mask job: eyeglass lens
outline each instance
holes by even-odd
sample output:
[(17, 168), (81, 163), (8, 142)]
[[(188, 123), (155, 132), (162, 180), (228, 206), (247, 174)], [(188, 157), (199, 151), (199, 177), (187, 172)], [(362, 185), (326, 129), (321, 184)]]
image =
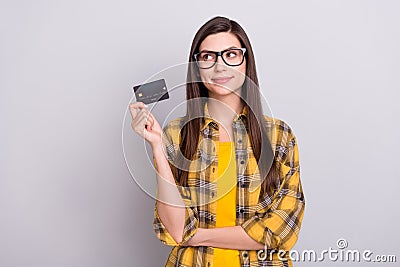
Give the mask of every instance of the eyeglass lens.
[[(241, 64), (244, 58), (243, 51), (239, 49), (229, 49), (231, 50), (224, 51), (222, 54), (223, 61), (228, 65), (232, 66), (236, 66)], [(213, 66), (217, 60), (217, 54), (213, 52), (203, 51), (205, 52), (200, 52), (197, 57), (197, 60), (200, 68), (209, 68)]]

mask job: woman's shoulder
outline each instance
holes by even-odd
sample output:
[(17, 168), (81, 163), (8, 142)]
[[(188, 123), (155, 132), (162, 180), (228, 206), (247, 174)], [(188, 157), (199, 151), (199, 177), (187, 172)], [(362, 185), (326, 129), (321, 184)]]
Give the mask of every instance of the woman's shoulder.
[(264, 115), (264, 118), (268, 127), (274, 129), (277, 135), (283, 135), (287, 136), (294, 137), (294, 131), (290, 124), (285, 120), (281, 118), (273, 117), (266, 115)]
[(183, 127), (184, 123), (184, 117), (178, 117), (169, 121), (163, 126), (163, 130), (166, 131), (174, 131), (179, 130)]
[(163, 127), (163, 132), (164, 136), (166, 136), (168, 141), (174, 144), (179, 144), (180, 132), (183, 127), (185, 123), (184, 117), (177, 117), (167, 122)]
[(294, 166), (298, 166), (298, 160), (297, 149), (294, 148), (297, 144), (297, 139), (292, 128), (288, 122), (280, 118), (273, 118), (269, 116), (264, 116), (267, 122), (272, 126), (273, 132), (271, 140), (273, 148), (275, 152), (276, 160), (282, 164), (280, 165), (286, 165), (294, 167)]

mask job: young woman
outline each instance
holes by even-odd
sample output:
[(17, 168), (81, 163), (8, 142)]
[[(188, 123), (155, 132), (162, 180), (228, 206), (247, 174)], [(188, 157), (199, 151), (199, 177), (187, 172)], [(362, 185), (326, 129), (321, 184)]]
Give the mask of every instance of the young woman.
[(190, 51), (186, 89), (187, 101), (187, 111), (185, 116), (172, 120), (163, 129), (144, 104), (140, 101), (130, 105), (133, 129), (151, 144), (157, 175), (157, 198), (154, 213), (154, 229), (158, 238), (165, 244), (173, 246), (165, 266), (293, 266), (288, 252), (297, 241), (304, 213), (305, 203), (301, 182), (298, 149), (296, 138), (291, 128), (282, 120), (264, 115), (262, 109), (254, 56), (249, 39), (241, 26), (236, 22), (223, 17), (215, 17), (204, 24), (195, 35)]

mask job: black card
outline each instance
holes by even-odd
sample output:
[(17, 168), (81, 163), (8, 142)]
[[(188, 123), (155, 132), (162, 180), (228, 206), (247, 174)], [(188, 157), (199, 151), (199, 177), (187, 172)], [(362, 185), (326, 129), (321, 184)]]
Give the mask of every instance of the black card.
[(135, 94), (137, 103), (138, 102), (142, 102), (146, 104), (148, 104), (163, 100), (169, 99), (169, 96), (166, 84), (164, 79), (160, 79), (155, 81), (139, 85), (133, 87)]

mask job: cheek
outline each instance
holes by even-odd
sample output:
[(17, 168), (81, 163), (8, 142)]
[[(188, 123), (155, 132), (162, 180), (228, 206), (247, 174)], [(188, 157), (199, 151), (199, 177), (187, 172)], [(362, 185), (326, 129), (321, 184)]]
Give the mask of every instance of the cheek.
[(240, 66), (239, 70), (243, 75), (244, 77), (246, 74), (246, 62), (245, 62), (241, 65)]
[(204, 82), (209, 81), (209, 77), (210, 75), (208, 71), (204, 70), (200, 70), (199, 74), (200, 73), (199, 79)]
[(247, 65), (243, 64), (237, 69), (236, 70), (237, 74), (236, 77), (237, 75), (237, 80), (239, 83), (243, 83), (246, 77), (246, 66)]

